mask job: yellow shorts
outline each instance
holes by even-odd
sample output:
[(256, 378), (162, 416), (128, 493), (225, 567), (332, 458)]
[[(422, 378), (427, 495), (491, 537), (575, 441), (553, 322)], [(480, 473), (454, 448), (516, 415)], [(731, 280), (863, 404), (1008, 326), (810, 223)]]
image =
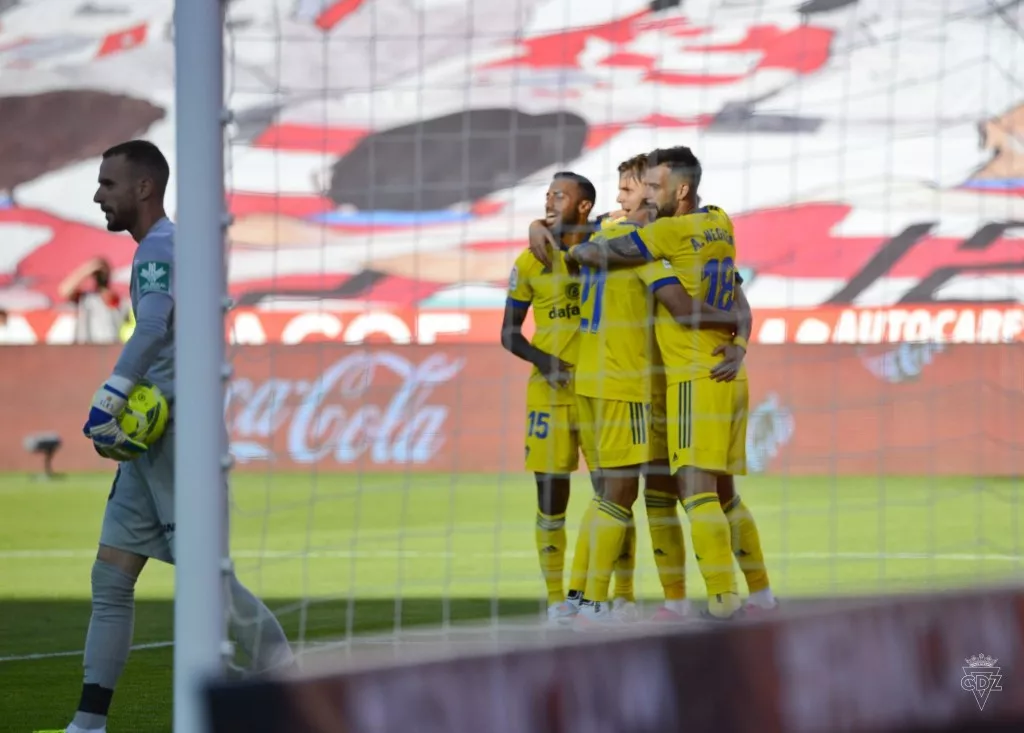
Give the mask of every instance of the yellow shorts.
[(580, 440), (585, 458), (590, 469), (638, 466), (646, 463), (649, 457), (649, 442), (651, 407), (650, 403), (632, 402), (577, 396)]
[(575, 405), (555, 405), (545, 404), (541, 406), (527, 406), (527, 413), (525, 443), (525, 466), (527, 470), (536, 473), (557, 475), (573, 473), (579, 466), (579, 438)]
[(653, 461), (662, 460), (668, 460), (667, 413), (667, 389), (664, 374), (654, 376), (652, 383), (651, 422), (650, 428), (649, 451), (649, 460)]
[(684, 467), (693, 467), (720, 474), (746, 475), (746, 436), (749, 402), (749, 386), (747, 380), (728, 382), (717, 382), (708, 377), (669, 385), (667, 397), (668, 441), (670, 464), (673, 473)]

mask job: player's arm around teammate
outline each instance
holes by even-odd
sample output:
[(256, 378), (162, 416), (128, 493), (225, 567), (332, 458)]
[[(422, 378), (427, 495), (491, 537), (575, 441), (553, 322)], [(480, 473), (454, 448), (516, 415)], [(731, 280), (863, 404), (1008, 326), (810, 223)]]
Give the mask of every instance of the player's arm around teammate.
[(747, 351), (753, 323), (752, 310), (742, 287), (743, 281), (737, 272), (735, 278), (735, 298), (733, 304), (733, 309), (736, 320), (735, 335), (731, 342), (718, 345), (711, 353), (715, 356), (721, 356), (722, 360), (711, 369), (711, 378), (720, 382), (729, 382), (737, 378), (740, 374)]
[[(598, 229), (627, 221), (641, 225), (647, 223), (648, 213), (645, 203), (645, 188), (644, 175), (646, 168), (647, 154), (640, 154), (624, 161), (618, 167), (619, 180), (616, 201), (620, 209), (598, 216), (595, 222)], [(550, 267), (552, 253), (559, 251), (560, 243), (545, 219), (539, 219), (531, 222), (529, 232), (529, 247), (534, 256), (546, 267)]]
[[(571, 249), (567, 256), (572, 261), (582, 266), (598, 269), (640, 266), (651, 259), (637, 242), (639, 236), (628, 230), (635, 225), (627, 221), (624, 226), (597, 236)], [(656, 291), (657, 299), (675, 319), (678, 324), (693, 328), (719, 328), (735, 332), (739, 325), (739, 315), (735, 311), (716, 308), (703, 300), (694, 298), (673, 277), (676, 286)], [(663, 259), (667, 270), (672, 270), (672, 263)]]

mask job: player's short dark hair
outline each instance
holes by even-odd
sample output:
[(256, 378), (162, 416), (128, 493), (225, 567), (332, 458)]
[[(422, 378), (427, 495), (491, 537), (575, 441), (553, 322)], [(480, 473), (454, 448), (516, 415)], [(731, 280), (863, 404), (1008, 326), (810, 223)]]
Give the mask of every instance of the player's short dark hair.
[(169, 165), (166, 158), (156, 145), (148, 141), (142, 140), (132, 140), (115, 145), (107, 149), (102, 155), (103, 159), (119, 156), (123, 156), (130, 163), (145, 171), (153, 179), (161, 193), (165, 191), (169, 180), (170, 172)]
[(672, 175), (684, 178), (690, 182), (692, 189), (695, 193), (701, 181), (702, 171), (701, 164), (691, 149), (685, 146), (675, 146), (677, 147), (655, 149), (647, 155), (647, 164), (650, 169), (662, 165), (668, 166)]
[(618, 171), (620, 175), (628, 174), (642, 182), (648, 166), (648, 154), (641, 154), (630, 158), (619, 164)]
[(587, 178), (581, 175), (571, 171), (559, 171), (554, 174), (553, 180), (570, 180), (576, 183), (580, 190), (582, 200), (592, 203), (596, 203), (596, 189), (593, 183)]

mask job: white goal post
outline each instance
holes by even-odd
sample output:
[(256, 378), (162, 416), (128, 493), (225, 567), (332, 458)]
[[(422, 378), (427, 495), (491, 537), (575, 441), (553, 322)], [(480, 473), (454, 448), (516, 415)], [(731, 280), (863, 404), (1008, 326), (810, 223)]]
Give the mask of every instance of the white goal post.
[(176, 296), (176, 420), (178, 424), (175, 473), (176, 555), (174, 622), (174, 681), (173, 728), (176, 733), (207, 733), (207, 722), (201, 694), (203, 684), (222, 670), (226, 637), (223, 572), (229, 568), (227, 546), (227, 495), (217, 488), (226, 486), (225, 475), (230, 466), (223, 417), (225, 369), (224, 318), (226, 278), (223, 243), (225, 220), (223, 173), (223, 28), (224, 6), (221, 0), (177, 0), (175, 10), (176, 120), (177, 156), (173, 169), (177, 187)]

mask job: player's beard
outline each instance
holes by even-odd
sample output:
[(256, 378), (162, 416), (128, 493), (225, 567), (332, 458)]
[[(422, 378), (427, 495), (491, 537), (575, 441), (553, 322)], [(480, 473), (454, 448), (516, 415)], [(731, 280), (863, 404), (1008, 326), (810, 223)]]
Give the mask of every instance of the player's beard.
[(122, 212), (113, 211), (106, 224), (107, 230), (111, 232), (121, 232), (126, 231), (130, 228), (125, 222), (135, 217), (133, 216), (129, 216)]
[(586, 219), (571, 218), (563, 220), (559, 225), (558, 233), (562, 236), (569, 234), (581, 234), (585, 235), (589, 230), (588, 224)]
[(575, 219), (568, 217), (563, 217), (561, 218), (556, 218), (555, 222), (551, 228), (553, 235), (554, 233), (558, 238), (574, 231), (575, 225)]

